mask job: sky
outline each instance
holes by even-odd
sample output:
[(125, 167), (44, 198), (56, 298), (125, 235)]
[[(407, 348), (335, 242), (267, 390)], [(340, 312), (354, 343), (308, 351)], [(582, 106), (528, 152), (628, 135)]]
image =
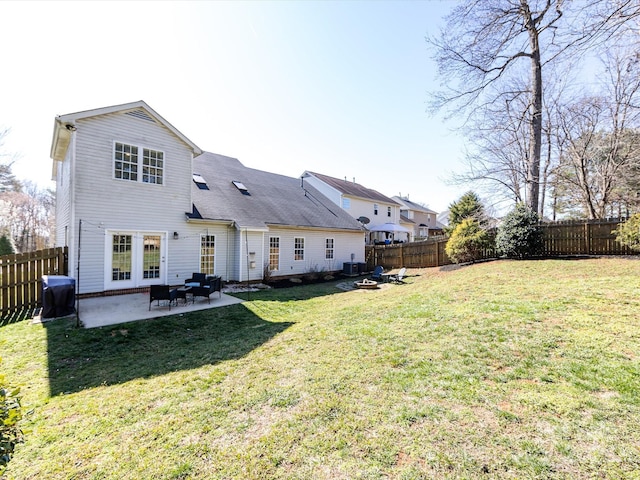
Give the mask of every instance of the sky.
[(439, 80), (424, 36), (437, 34), (445, 16), (455, 5), (454, 0), (406, 1), (263, 1), (259, 2), (187, 1), (0, 2), (0, 43), (3, 47), (0, 82), (0, 128), (11, 129), (4, 139), (3, 153), (16, 155), (12, 170), (19, 179), (32, 181), (45, 188), (52, 188), (50, 150), (55, 116), (142, 100), (203, 150), (238, 158), (245, 166), (298, 178), (305, 170), (355, 181), (388, 196), (401, 195), (441, 213), (470, 187), (449, 185), (448, 178), (461, 168), (464, 141), (442, 117), (427, 112), (428, 93), (438, 88)]

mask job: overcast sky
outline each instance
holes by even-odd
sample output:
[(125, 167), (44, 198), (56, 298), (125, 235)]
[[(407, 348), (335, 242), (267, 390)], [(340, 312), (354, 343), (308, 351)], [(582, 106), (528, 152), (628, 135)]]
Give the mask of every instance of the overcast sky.
[(19, 155), (12, 170), (19, 178), (52, 187), (49, 155), (55, 115), (143, 100), (202, 149), (238, 158), (245, 166), (296, 177), (306, 170), (351, 180), (390, 196), (401, 194), (440, 212), (469, 188), (446, 186), (446, 180), (464, 154), (461, 140), (441, 118), (427, 114), (428, 91), (437, 87), (434, 65), (425, 41), (426, 33), (437, 33), (444, 15), (454, 7), (453, 0), (400, 2), (367, 1), (197, 2), (0, 2), (0, 44), (3, 50), (0, 83), (0, 127), (11, 128), (2, 150)]

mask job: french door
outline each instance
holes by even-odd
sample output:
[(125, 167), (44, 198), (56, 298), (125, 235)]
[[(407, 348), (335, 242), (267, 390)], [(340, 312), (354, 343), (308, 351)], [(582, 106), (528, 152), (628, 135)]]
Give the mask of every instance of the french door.
[(116, 289), (129, 288), (166, 283), (166, 233), (150, 232), (110, 232), (107, 236), (107, 246), (105, 280), (105, 289)]

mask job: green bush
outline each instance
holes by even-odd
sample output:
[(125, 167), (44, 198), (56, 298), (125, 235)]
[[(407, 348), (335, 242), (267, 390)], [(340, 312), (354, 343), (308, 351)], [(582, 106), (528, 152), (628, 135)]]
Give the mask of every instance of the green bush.
[(613, 233), (616, 234), (616, 240), (621, 244), (635, 251), (640, 251), (640, 213), (633, 215), (625, 222), (619, 225), (618, 229), (614, 230)]
[(483, 229), (478, 221), (472, 218), (468, 218), (463, 220), (456, 226), (447, 242), (445, 249), (446, 253), (453, 262), (458, 263), (463, 263), (472, 262), (482, 258), (483, 250), (489, 247), (491, 242), (489, 234)]
[(505, 216), (498, 229), (496, 236), (496, 248), (499, 254), (511, 258), (517, 258), (522, 259), (542, 254), (544, 244), (543, 243), (542, 231), (539, 225), (539, 219), (537, 214), (531, 210), (523, 203), (516, 204), (515, 209)]
[(23, 433), (19, 426), (22, 416), (22, 408), (19, 395), (19, 388), (11, 388), (7, 383), (5, 375), (0, 372), (0, 476), (2, 476), (13, 454), (16, 444), (23, 442)]
[(0, 255), (6, 255), (13, 254), (16, 252), (15, 251), (11, 242), (7, 236), (6, 235), (2, 235), (1, 237), (0, 235)]

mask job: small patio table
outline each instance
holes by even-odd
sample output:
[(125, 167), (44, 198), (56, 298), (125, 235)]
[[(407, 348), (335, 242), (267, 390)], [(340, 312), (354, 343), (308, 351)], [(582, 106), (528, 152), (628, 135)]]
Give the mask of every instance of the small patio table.
[(191, 295), (191, 287), (190, 286), (187, 286), (183, 287), (177, 288), (176, 303), (178, 298), (180, 298), (184, 300), (184, 305), (187, 305), (188, 302), (187, 295), (191, 296), (191, 303), (194, 303), (193, 295)]

